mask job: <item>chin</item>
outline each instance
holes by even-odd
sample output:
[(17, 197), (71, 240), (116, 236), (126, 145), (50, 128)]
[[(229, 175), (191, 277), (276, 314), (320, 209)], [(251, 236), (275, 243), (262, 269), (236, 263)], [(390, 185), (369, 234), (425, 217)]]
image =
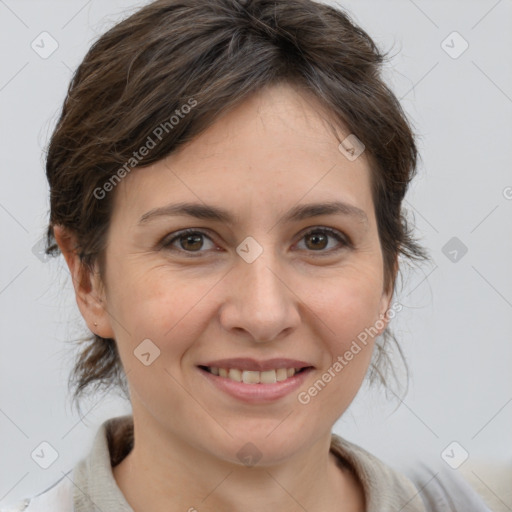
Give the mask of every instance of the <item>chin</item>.
[(213, 441), (217, 448), (213, 451), (210, 443), (209, 450), (214, 456), (227, 462), (243, 466), (272, 466), (280, 464), (293, 457), (315, 442), (314, 438), (309, 439), (303, 429), (291, 424), (285, 427), (282, 418), (278, 420), (267, 421), (255, 420), (250, 425), (246, 423), (240, 424), (238, 428), (232, 427), (228, 431), (234, 434), (232, 438), (225, 434), (217, 442)]

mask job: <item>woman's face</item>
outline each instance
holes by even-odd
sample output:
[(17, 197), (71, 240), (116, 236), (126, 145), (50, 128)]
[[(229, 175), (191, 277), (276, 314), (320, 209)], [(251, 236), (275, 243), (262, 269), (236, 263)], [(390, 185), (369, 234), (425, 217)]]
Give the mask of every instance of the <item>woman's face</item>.
[[(243, 462), (247, 455), (259, 458), (262, 464), (279, 462), (323, 439), (356, 395), (370, 362), (374, 339), (369, 335), (363, 344), (361, 334), (376, 326), (380, 334), (385, 325), (381, 318), (389, 306), (390, 296), (383, 291), (383, 262), (370, 188), (370, 171), (365, 154), (350, 160), (338, 147), (339, 143), (319, 115), (320, 109), (313, 99), (298, 94), (283, 84), (263, 91), (222, 117), (213, 126), (171, 156), (150, 167), (133, 169), (117, 186), (106, 252), (104, 306), (107, 312), (101, 320), (99, 335), (115, 338), (130, 387), (134, 416), (148, 431), (228, 461)], [(348, 207), (329, 213), (303, 207), (340, 202)], [(221, 210), (226, 218), (217, 218), (213, 211)], [(289, 377), (295, 367), (306, 370)], [(176, 207), (188, 203), (188, 210)], [(191, 228), (192, 234), (179, 233)]]

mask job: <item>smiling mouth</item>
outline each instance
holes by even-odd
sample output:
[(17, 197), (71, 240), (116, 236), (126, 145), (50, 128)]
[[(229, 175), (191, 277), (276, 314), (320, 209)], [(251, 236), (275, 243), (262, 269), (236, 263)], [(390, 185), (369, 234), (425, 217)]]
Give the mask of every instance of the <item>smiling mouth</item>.
[(200, 369), (216, 376), (226, 378), (233, 381), (246, 384), (273, 384), (277, 382), (282, 382), (294, 376), (307, 370), (313, 367), (291, 368), (282, 368), (260, 371), (245, 370), (234, 368), (223, 368), (204, 366), (199, 366)]

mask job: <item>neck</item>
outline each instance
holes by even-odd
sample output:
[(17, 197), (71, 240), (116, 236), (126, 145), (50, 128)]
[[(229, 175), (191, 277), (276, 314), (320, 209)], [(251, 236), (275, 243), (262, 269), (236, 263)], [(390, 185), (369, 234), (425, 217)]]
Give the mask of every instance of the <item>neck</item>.
[(255, 512), (266, 512), (277, 509), (283, 512), (295, 512), (307, 510), (322, 510), (326, 512), (364, 512), (364, 497), (361, 485), (352, 473), (339, 464), (337, 457), (329, 451), (331, 433), (327, 433), (305, 451), (275, 465), (249, 467), (221, 460), (213, 455), (167, 435), (162, 443), (162, 432), (154, 432), (147, 424), (138, 424), (134, 417), (134, 448), (113, 470), (114, 478), (134, 512), (200, 512), (219, 511), (232, 512), (249, 509)]

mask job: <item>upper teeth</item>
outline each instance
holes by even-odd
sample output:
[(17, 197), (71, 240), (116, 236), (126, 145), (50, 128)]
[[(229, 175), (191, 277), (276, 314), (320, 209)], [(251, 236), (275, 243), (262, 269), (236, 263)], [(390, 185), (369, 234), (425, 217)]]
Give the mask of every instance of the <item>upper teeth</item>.
[(212, 374), (227, 378), (239, 382), (255, 384), (258, 383), (269, 384), (285, 380), (287, 378), (291, 377), (301, 369), (299, 368), (282, 368), (273, 370), (261, 371), (254, 371), (235, 369), (233, 368), (229, 369), (212, 367), (208, 367), (208, 369)]

